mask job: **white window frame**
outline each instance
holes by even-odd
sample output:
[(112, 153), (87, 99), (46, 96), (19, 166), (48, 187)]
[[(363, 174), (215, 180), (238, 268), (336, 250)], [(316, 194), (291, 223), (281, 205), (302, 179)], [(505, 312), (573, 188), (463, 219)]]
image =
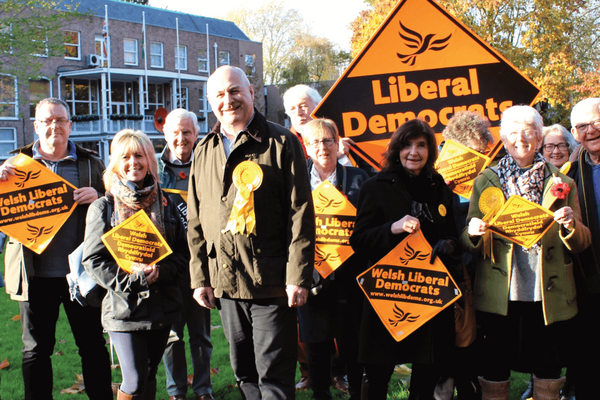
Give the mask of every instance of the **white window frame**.
[[(44, 54), (33, 53), (32, 56), (46, 58), (48, 57), (49, 50), (48, 45), (48, 41), (49, 43), (48, 37), (44, 35), (44, 39), (42, 40), (34, 39), (33, 42), (35, 43), (42, 42), (44, 45)], [(43, 27), (39, 27), (37, 28), (41, 28)]]
[[(198, 58), (198, 72), (208, 72), (208, 60), (209, 54), (210, 52), (206, 49), (199, 49)], [(204, 52), (204, 56), (203, 58), (201, 52)], [(201, 65), (204, 65), (204, 68), (201, 68)]]
[[(0, 127), (0, 131), (5, 131), (3, 130), (9, 131), (10, 129), (13, 133), (13, 140), (2, 140), (1, 135), (0, 138), (0, 144), (2, 144), (9, 143), (13, 145), (13, 150), (17, 148), (17, 132), (16, 128), (12, 127)], [(6, 156), (0, 153), (0, 160), (6, 160), (12, 156), (11, 154), (7, 153)]]
[(72, 33), (76, 33), (77, 35), (77, 42), (76, 44), (70, 43), (66, 43), (65, 41), (64, 46), (67, 47), (75, 47), (77, 50), (77, 56), (75, 57), (71, 57), (66, 55), (67, 53), (65, 52), (65, 57), (63, 58), (70, 60), (81, 60), (81, 38), (80, 33), (79, 31), (65, 30), (65, 35), (67, 32)]
[[(136, 66), (139, 65), (138, 48), (138, 40), (136, 39), (128, 38), (124, 38), (123, 41), (123, 60), (125, 65), (132, 65)], [(131, 62), (127, 62), (127, 55), (133, 55), (135, 61)], [(126, 48), (127, 44), (133, 44), (133, 50), (129, 50)]]
[[(150, 60), (151, 60), (150, 64), (151, 68), (164, 68), (164, 58), (163, 43), (159, 42), (150, 42)], [(160, 53), (156, 52), (153, 51), (153, 45), (159, 45), (160, 47)], [(160, 63), (161, 64), (155, 64), (154, 61), (155, 57), (159, 57)]]
[[(177, 46), (175, 46), (175, 70), (183, 70), (187, 71), (188, 67), (187, 60), (187, 46), (181, 45)], [(183, 49), (183, 56), (181, 56), (180, 50)], [(180, 65), (183, 64), (183, 66)]]
[[(103, 61), (102, 64), (103, 68), (108, 66), (108, 58), (109, 56), (110, 58), (111, 39), (109, 35), (108, 39), (108, 48), (106, 54), (107, 52), (108, 57), (104, 56), (104, 48), (105, 44), (104, 39), (102, 35), (95, 35), (95, 43), (94, 52), (95, 50), (97, 56)], [(97, 51), (98, 51), (97, 44), (100, 43), (100, 44), (99, 55)]]
[(15, 111), (14, 116), (6, 117), (0, 116), (0, 120), (18, 120), (19, 112), (18, 82), (17, 77), (11, 75), (5, 74), (0, 74), (0, 76), (5, 77), (11, 77), (14, 81), (14, 101), (1, 101), (3, 100), (0, 96), (0, 105), (7, 104), (14, 105)]
[[(229, 51), (219, 50), (218, 53), (218, 62), (219, 66), (227, 65), (231, 65), (231, 56)], [(226, 62), (222, 62), (222, 56), (223, 56), (226, 55)]]

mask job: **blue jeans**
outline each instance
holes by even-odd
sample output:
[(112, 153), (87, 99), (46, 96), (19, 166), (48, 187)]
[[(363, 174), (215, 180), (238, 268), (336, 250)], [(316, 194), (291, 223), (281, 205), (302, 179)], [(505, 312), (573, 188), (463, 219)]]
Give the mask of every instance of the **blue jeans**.
[(225, 335), (229, 343), (231, 364), (243, 399), (293, 399), (295, 395), (295, 374), (297, 354), (297, 317), (296, 310), (288, 307), (286, 297), (254, 300), (236, 300), (224, 298), (218, 299), (217, 306), (220, 312)]
[(132, 395), (142, 395), (147, 387), (152, 385), (156, 386), (156, 373), (163, 353), (165, 348), (170, 329), (167, 328), (156, 330), (146, 330), (121, 332), (109, 331), (109, 335), (117, 353), (122, 373), (123, 380), (120, 389), (123, 392)]
[(110, 358), (103, 333), (100, 308), (84, 307), (71, 301), (66, 278), (46, 278), (32, 277), (29, 288), (29, 301), (19, 302), (22, 328), (23, 352), (22, 370), (25, 390), (25, 399), (52, 399), (53, 379), (51, 356), (54, 352), (56, 327), (61, 303), (64, 307), (81, 359), (83, 376), (87, 395), (91, 399), (112, 399)]
[(187, 323), (192, 363), (194, 372), (192, 386), (193, 391), (196, 396), (212, 393), (210, 374), (210, 360), (212, 352), (212, 346), (210, 338), (210, 310), (199, 305), (193, 297), (193, 290), (182, 288), (182, 295), (184, 302), (184, 306), (182, 310), (183, 321), (172, 326), (163, 358), (166, 375), (168, 396), (183, 395), (187, 393), (187, 367), (184, 337), (184, 328)]

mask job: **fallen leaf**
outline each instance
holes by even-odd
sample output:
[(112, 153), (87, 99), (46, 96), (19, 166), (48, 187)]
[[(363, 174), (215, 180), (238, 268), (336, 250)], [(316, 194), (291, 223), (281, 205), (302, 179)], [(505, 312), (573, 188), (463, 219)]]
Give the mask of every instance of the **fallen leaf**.
[(220, 368), (216, 367), (217, 368), (211, 368), (210, 371), (210, 375), (212, 376), (216, 375), (220, 373)]
[(216, 326), (212, 326), (211, 324), (211, 332), (213, 331), (221, 328), (222, 327), (218, 325)]
[(54, 354), (56, 355), (60, 355), (60, 356), (64, 355), (64, 352), (63, 351), (59, 351)]
[(10, 365), (10, 364), (7, 358), (5, 358), (0, 364), (0, 369), (4, 369), (9, 367)]
[(408, 386), (410, 383), (410, 379), (412, 371), (411, 368), (407, 367), (405, 364), (401, 364), (403, 365), (396, 366), (394, 370), (394, 374), (399, 378), (404, 386)]
[(58, 344), (59, 343), (63, 344), (66, 343), (66, 339), (61, 339), (63, 340), (59, 340)]
[(111, 366), (111, 370), (119, 369), (120, 368), (120, 364), (112, 364)]
[(21, 318), (20, 315), (16, 315), (12, 317), (11, 320), (14, 321), (20, 321)]
[(192, 386), (193, 382), (193, 374), (191, 374), (187, 376), (187, 384), (188, 386)]
[(76, 374), (77, 380), (71, 387), (66, 389), (62, 389), (60, 393), (63, 394), (75, 394), (84, 393), (85, 389), (85, 387), (83, 381), (83, 375), (81, 374)]

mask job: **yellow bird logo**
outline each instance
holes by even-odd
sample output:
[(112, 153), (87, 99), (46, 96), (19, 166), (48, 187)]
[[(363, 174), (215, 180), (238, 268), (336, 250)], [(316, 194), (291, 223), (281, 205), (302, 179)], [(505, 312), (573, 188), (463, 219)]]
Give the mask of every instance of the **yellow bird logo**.
[(417, 56), (429, 50), (436, 51), (442, 50), (448, 46), (452, 34), (440, 39), (434, 40), (436, 34), (428, 34), (424, 37), (417, 32), (408, 28), (399, 21), (400, 28), (399, 35), (404, 41), (404, 45), (409, 48), (416, 50), (410, 54), (403, 54), (397, 53), (397, 55), (400, 59), (402, 63), (412, 66), (415, 64)]
[(337, 201), (334, 199), (330, 199), (326, 196), (324, 194), (320, 193), (318, 198), (319, 202), (319, 204), (315, 206), (318, 212), (322, 212), (327, 209), (331, 207), (332, 208), (336, 208), (342, 205), (343, 202), (338, 200)]
[(419, 251), (415, 251), (407, 242), (407, 244), (405, 248), (405, 253), (407, 258), (400, 257), (400, 260), (403, 265), (407, 265), (409, 261), (415, 260), (415, 259), (420, 261), (425, 260), (429, 257), (429, 253), (427, 254), (420, 254), (423, 252)]
[(23, 188), (26, 182), (37, 178), (40, 176), (41, 170), (35, 171), (27, 171), (27, 172), (19, 170), (20, 169), (15, 168), (15, 174), (19, 179), (16, 183), (15, 181), (16, 186), (20, 188)]
[(44, 235), (46, 235), (52, 232), (53, 226), (47, 228), (45, 227), (37, 227), (27, 223), (27, 231), (33, 235), (33, 237), (27, 239), (31, 243), (36, 243), (39, 238)]
[(316, 255), (315, 260), (315, 264), (320, 267), (322, 263), (329, 262), (333, 262), (338, 260), (340, 256), (338, 255), (332, 255), (331, 253), (327, 253), (322, 250), (318, 248), (315, 251)]
[(415, 316), (410, 313), (406, 313), (398, 306), (397, 302), (394, 307), (393, 313), (396, 318), (394, 319), (388, 319), (388, 323), (389, 322), (391, 326), (395, 327), (400, 323), (405, 321), (410, 323), (414, 323), (420, 318), (420, 314)]

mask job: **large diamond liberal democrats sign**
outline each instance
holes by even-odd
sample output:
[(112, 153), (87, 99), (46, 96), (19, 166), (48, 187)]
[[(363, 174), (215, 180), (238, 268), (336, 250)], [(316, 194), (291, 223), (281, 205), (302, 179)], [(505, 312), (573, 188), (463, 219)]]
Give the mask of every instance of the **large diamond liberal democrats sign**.
[[(343, 136), (353, 139), (357, 145), (355, 151), (370, 164), (377, 168), (392, 133), (405, 121), (418, 117), (427, 121), (437, 134), (441, 132), (454, 113), (463, 110), (475, 111), (487, 117), (494, 128), (499, 125), (502, 112), (514, 104), (532, 104), (539, 91), (534, 83), (524, 76), (501, 55), (433, 0), (404, 0), (399, 2), (369, 41), (327, 94), (312, 116), (330, 118), (336, 122)], [(497, 138), (497, 127), (491, 131)]]

